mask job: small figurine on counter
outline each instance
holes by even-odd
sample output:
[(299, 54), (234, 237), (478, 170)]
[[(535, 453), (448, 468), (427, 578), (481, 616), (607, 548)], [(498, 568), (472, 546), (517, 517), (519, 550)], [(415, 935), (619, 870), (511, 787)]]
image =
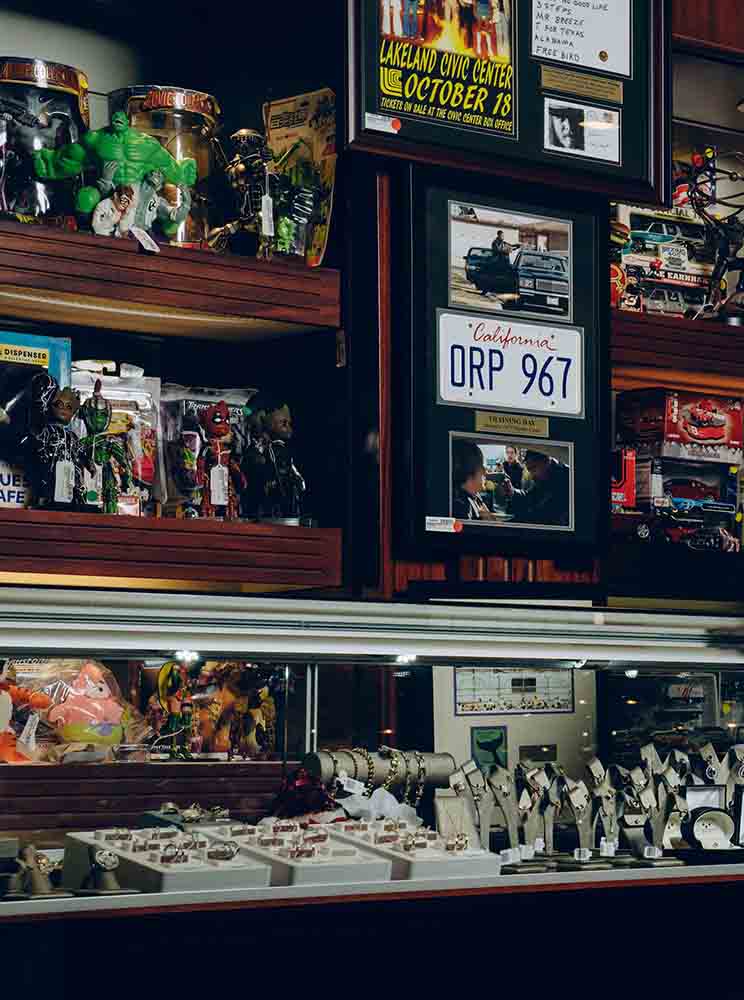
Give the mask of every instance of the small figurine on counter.
[(55, 149), (40, 149), (33, 157), (38, 178), (57, 180), (77, 176), (87, 168), (97, 170), (99, 177), (96, 186), (84, 186), (79, 191), (76, 200), (76, 209), (81, 216), (88, 218), (92, 217), (103, 196), (110, 196), (114, 190), (129, 186), (134, 190), (134, 208), (136, 212), (146, 178), (155, 171), (161, 172), (166, 182), (181, 187), (192, 187), (197, 181), (197, 165), (193, 158), (177, 160), (154, 138), (131, 127), (126, 112), (118, 111), (113, 114), (110, 126), (85, 133), (78, 142), (70, 143)]
[[(94, 480), (86, 491), (86, 502), (102, 509), (105, 514), (117, 514), (120, 492), (129, 492), (132, 476), (131, 463), (126, 446), (120, 438), (109, 433), (112, 417), (112, 405), (101, 394), (101, 380), (97, 379), (92, 394), (82, 405), (80, 415), (88, 434), (81, 440), (81, 447), (88, 464), (95, 469)], [(100, 484), (98, 474), (101, 469)]]
[(263, 517), (278, 520), (298, 520), (302, 515), (302, 506), (307, 484), (295, 465), (290, 443), (293, 435), (292, 417), (290, 407), (286, 402), (277, 399), (252, 402), (250, 437), (243, 463), (247, 487), (243, 498), (244, 514), (248, 517)]
[(80, 406), (79, 394), (68, 388), (61, 389), (56, 379), (44, 370), (33, 377), (31, 385), (32, 425), (22, 444), (28, 456), (28, 467), (37, 506), (69, 510), (79, 508), (84, 501), (82, 468), (86, 464), (91, 475), (95, 473), (83, 454), (78, 435), (69, 427)]
[(233, 436), (228, 403), (222, 401), (202, 409), (200, 419), (207, 438), (197, 460), (197, 478), (203, 489), (200, 505), (200, 516), (206, 518), (222, 517), (226, 520), (236, 520), (239, 515), (239, 495), (247, 488), (247, 479), (233, 456)]

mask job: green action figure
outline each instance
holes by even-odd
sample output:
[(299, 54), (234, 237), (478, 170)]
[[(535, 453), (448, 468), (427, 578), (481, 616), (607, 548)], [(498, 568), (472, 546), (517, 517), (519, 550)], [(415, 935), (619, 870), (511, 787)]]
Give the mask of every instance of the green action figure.
[(39, 178), (43, 180), (61, 180), (77, 176), (87, 169), (95, 169), (100, 177), (96, 186), (83, 186), (77, 194), (76, 207), (80, 215), (91, 216), (102, 197), (113, 189), (128, 185), (139, 190), (147, 175), (154, 171), (161, 172), (166, 182), (182, 187), (191, 187), (197, 182), (197, 164), (191, 157), (177, 160), (154, 138), (131, 127), (126, 113), (117, 110), (112, 117), (110, 126), (85, 133), (79, 140), (56, 149), (42, 149), (34, 154), (34, 167)]
[[(107, 434), (112, 419), (112, 405), (101, 395), (101, 381), (97, 379), (93, 395), (87, 399), (81, 408), (80, 414), (88, 433), (80, 442), (83, 453), (87, 458), (90, 466), (100, 467), (102, 471), (102, 483), (101, 494), (104, 514), (117, 514), (120, 486), (116, 473), (117, 468), (121, 477), (121, 486), (125, 492), (129, 489), (132, 470), (126, 446), (117, 436)], [(97, 498), (97, 490), (93, 490), (92, 499)]]

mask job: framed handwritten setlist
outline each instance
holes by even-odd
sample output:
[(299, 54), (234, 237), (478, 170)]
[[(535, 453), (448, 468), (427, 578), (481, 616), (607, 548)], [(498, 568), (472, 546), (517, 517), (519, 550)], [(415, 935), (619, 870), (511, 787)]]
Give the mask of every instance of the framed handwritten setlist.
[(669, 142), (671, 111), (669, 76), (670, 25), (669, 0), (347, 0), (349, 37), (348, 82), (348, 142), (351, 148), (436, 164), (459, 167), (596, 192), (616, 200), (667, 202), (670, 196)]
[(413, 166), (408, 169), (405, 218), (398, 221), (395, 245), (411, 248), (394, 268), (403, 277), (396, 293), (399, 322), (396, 357), (404, 378), (396, 437), (407, 444), (400, 454), (396, 524), (400, 549), (421, 559), (448, 553), (538, 553), (544, 559), (570, 545), (574, 555), (596, 553), (604, 546), (609, 486), (607, 467), (609, 394), (605, 273), (601, 252), (608, 229), (608, 207), (601, 199), (586, 199), (581, 211), (566, 210), (562, 193), (483, 179), (469, 180), (467, 189), (452, 186), (451, 174)]

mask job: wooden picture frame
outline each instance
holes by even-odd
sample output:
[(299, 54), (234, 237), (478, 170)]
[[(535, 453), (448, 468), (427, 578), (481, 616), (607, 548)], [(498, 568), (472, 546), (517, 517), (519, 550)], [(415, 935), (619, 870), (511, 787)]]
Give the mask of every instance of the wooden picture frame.
[[(493, 40), (486, 49), (482, 31), (476, 37), (481, 58), (474, 57), (475, 5), (464, 6), (457, 25), (462, 37), (451, 43), (441, 40), (454, 29), (439, 13), (459, 4), (459, 0), (418, 0), (417, 37), (403, 37), (413, 22), (400, 23), (384, 10), (406, 10), (409, 0), (347, 0), (347, 145), (353, 150), (597, 193), (616, 200), (668, 204), (670, 196), (671, 44), (670, 0), (630, 0), (628, 75), (586, 65), (576, 66), (534, 54), (539, 0), (495, 0)], [(547, 137), (549, 115), (557, 101), (581, 138), (582, 149), (559, 150)], [(600, 129), (618, 129), (617, 143), (583, 143), (583, 136), (602, 136)], [(555, 50), (558, 57), (572, 59), (572, 52)], [(507, 8), (510, 12), (508, 31), (502, 26)], [(501, 63), (513, 73), (491, 68)], [(501, 118), (509, 94), (509, 114)], [(431, 31), (443, 32), (433, 41)]]

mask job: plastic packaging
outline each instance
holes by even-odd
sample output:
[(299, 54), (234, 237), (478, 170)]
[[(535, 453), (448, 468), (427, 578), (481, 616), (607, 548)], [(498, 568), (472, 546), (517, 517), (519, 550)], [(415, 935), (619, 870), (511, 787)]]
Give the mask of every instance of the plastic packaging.
[(39, 712), (41, 719), (53, 731), (56, 742), (111, 747), (124, 743), (140, 743), (150, 734), (150, 730), (139, 712), (124, 699), (114, 675), (100, 661), (75, 659), (44, 659), (29, 661), (9, 661), (8, 667), (15, 671), (18, 683), (38, 697), (44, 695), (48, 706)]
[(166, 516), (198, 517), (203, 491), (198, 475), (199, 457), (206, 444), (206, 437), (200, 419), (200, 414), (215, 403), (223, 401), (228, 405), (232, 430), (231, 457), (240, 465), (247, 431), (245, 410), (249, 402), (256, 394), (256, 389), (220, 389), (164, 384), (161, 391), (161, 419), (165, 457), (165, 488), (163, 494)]
[[(101, 369), (107, 364), (100, 361), (98, 371), (91, 369), (91, 361), (73, 365), (72, 382), (83, 404), (93, 396), (97, 381), (101, 382), (100, 390), (102, 398), (111, 404), (111, 423), (102, 435), (89, 435), (80, 417), (77, 421), (77, 429), (82, 441), (86, 436), (92, 447), (100, 446), (100, 437), (117, 439), (123, 447), (128, 460), (127, 469), (122, 469), (115, 459), (109, 463), (116, 479), (116, 514), (155, 516), (159, 511), (165, 475), (160, 418), (160, 379), (144, 376), (141, 369), (123, 365), (119, 376), (104, 374)], [(105, 501), (101, 482), (94, 482), (91, 477), (87, 482), (88, 492), (87, 501), (92, 507), (103, 509)]]

